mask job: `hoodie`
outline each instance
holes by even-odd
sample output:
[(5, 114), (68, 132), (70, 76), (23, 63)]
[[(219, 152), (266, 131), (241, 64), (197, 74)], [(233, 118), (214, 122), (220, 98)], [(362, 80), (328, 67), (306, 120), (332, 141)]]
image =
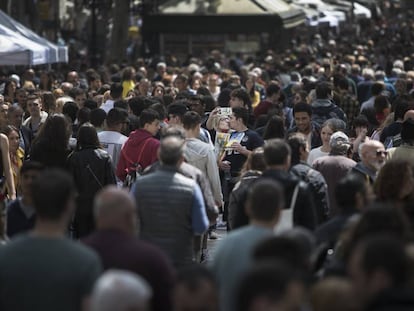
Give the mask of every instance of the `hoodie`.
[(200, 140), (196, 138), (187, 138), (186, 141), (185, 156), (186, 162), (196, 167), (202, 171), (205, 175), (209, 181), (214, 199), (217, 204), (222, 202), (223, 198), (221, 188), (221, 184), (219, 175), (219, 171), (215, 154), (213, 146)]
[(143, 169), (144, 169), (158, 160), (157, 152), (160, 144), (159, 140), (155, 138), (147, 131), (143, 129), (138, 129), (130, 134), (129, 138), (125, 143), (121, 151), (117, 167), (116, 172), (117, 177), (123, 182), (130, 168), (132, 168), (134, 163), (139, 163)]
[(324, 122), (329, 119), (334, 118), (339, 119), (347, 123), (347, 119), (345, 114), (341, 108), (334, 104), (331, 100), (327, 99), (318, 99), (311, 103), (312, 111), (312, 121), (316, 123), (320, 128)]

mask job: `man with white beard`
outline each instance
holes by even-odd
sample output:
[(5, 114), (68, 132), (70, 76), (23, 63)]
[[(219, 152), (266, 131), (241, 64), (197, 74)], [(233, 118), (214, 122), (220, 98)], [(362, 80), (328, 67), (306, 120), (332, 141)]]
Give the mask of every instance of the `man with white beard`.
[(385, 163), (387, 152), (384, 146), (381, 142), (374, 140), (370, 140), (360, 145), (359, 149), (359, 153), (361, 160), (353, 169), (353, 171), (360, 174), (372, 185), (376, 179), (377, 173)]

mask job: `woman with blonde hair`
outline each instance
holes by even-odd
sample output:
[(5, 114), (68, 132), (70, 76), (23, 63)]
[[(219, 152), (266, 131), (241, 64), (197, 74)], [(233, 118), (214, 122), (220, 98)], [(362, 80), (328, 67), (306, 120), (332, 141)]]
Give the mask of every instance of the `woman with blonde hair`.
[(23, 148), (19, 146), (20, 138), (20, 133), (18, 129), (12, 125), (8, 125), (2, 132), (7, 136), (9, 143), (9, 151), (10, 161), (12, 172), (15, 189), (17, 189), (19, 184), (19, 180), (18, 179), (21, 166), (22, 167), (25, 155)]

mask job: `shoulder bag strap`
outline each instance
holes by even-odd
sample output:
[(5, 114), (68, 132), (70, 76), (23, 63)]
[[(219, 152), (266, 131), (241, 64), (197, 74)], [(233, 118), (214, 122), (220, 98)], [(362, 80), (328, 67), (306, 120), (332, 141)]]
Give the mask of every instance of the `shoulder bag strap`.
[(139, 163), (139, 162), (141, 159), (143, 153), (147, 144), (150, 139), (150, 137), (146, 139), (142, 148), (136, 161), (132, 161), (127, 155), (124, 148), (122, 148), (121, 152), (122, 152), (127, 161), (131, 163)]
[(300, 184), (300, 180), (297, 185), (296, 185), (292, 196), (290, 205), (289, 210), (290, 208), (293, 212), (293, 209), (296, 203), (299, 190)]

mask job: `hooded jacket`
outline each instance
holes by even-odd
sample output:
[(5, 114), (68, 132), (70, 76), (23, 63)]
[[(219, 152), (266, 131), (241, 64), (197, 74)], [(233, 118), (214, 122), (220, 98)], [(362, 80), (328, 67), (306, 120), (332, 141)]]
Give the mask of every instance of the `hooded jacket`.
[(203, 142), (196, 138), (186, 138), (185, 158), (188, 163), (198, 168), (202, 172), (204, 173), (210, 183), (215, 202), (219, 203), (222, 202), (223, 198), (221, 189), (221, 185), (218, 167), (213, 145), (208, 144)]
[(133, 167), (134, 163), (139, 163), (143, 169), (144, 169), (158, 160), (157, 154), (160, 143), (157, 139), (152, 136), (149, 132), (143, 129), (138, 129), (130, 134), (129, 138), (125, 143), (122, 149), (119, 157), (119, 161), (117, 166), (116, 173), (117, 177), (122, 181), (124, 181), (129, 169)]
[(334, 118), (339, 119), (347, 123), (347, 119), (345, 114), (343, 110), (332, 102), (331, 100), (327, 99), (318, 99), (311, 103), (312, 111), (312, 121), (316, 123), (320, 128), (324, 122), (329, 119)]

